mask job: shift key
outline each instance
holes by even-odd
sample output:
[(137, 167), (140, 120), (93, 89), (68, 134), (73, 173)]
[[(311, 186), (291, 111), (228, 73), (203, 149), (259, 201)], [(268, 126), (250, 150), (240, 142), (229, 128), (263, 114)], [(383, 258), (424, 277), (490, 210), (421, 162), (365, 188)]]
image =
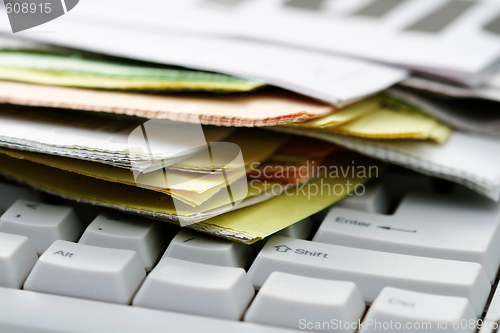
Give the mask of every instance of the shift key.
[(461, 296), (469, 299), (477, 315), (481, 314), (491, 289), (489, 280), (481, 265), (477, 263), (413, 256), (353, 248), (307, 241), (278, 236), (272, 236), (259, 254), (248, 272), (255, 289), (259, 289), (272, 272), (276, 271), (318, 278), (337, 280), (351, 281), (356, 284), (367, 304), (372, 303), (384, 287), (391, 287), (426, 293), (454, 296)]

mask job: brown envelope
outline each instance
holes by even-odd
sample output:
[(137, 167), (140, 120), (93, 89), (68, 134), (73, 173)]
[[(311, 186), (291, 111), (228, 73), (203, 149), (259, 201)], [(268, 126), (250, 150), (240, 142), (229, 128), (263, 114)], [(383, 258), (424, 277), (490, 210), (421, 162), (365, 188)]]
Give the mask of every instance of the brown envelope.
[[(333, 106), (293, 93), (278, 89), (272, 89), (246, 93), (230, 94), (179, 94), (159, 95), (84, 89), (29, 84), (5, 81), (0, 81), (0, 103), (82, 110), (151, 118), (159, 117), (177, 121), (194, 122), (199, 121), (203, 124), (223, 126), (243, 126), (248, 127), (277, 125), (305, 121), (332, 113), (336, 110)], [(178, 109), (195, 104), (200, 120), (197, 115)]]

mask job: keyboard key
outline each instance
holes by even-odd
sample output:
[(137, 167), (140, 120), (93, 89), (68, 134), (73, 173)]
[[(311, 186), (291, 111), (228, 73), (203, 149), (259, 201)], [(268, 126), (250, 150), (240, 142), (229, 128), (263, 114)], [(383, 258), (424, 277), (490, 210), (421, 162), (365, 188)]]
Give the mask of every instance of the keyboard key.
[(366, 303), (372, 303), (384, 287), (388, 286), (422, 292), (446, 295), (468, 297), (477, 314), (481, 314), (488, 297), (491, 287), (487, 276), (482, 267), (478, 263), (447, 260), (406, 255), (360, 249), (313, 242), (288, 238), (273, 235), (258, 255), (248, 272), (250, 278), (255, 288), (259, 289), (272, 272), (277, 271), (312, 277), (355, 282)]
[(423, 192), (408, 194), (403, 200), (394, 215), (380, 215), (350, 210), (334, 208), (329, 213), (315, 235), (313, 241), (373, 250), (454, 260), (468, 261), (480, 263), (489, 277), (491, 284), (494, 280), (500, 263), (500, 205), (467, 189), (457, 188), (452, 194), (442, 195)]
[(415, 292), (388, 287), (384, 288), (370, 308), (364, 320), (360, 333), (371, 333), (383, 331), (386, 332), (419, 332), (423, 331), (430, 332), (454, 332), (473, 333), (477, 330), (474, 324), (477, 320), (476, 315), (468, 299), (461, 297), (444, 296)]
[(170, 257), (195, 262), (213, 265), (236, 267), (246, 268), (253, 256), (253, 252), (251, 247), (247, 245), (199, 233), (186, 229), (182, 229), (174, 238), (165, 252), (164, 257)]
[(149, 275), (134, 299), (133, 305), (138, 306), (214, 317), (237, 320), (241, 318), (248, 305), (254, 296), (254, 290), (250, 281), (242, 268), (207, 265), (171, 258), (164, 258)]
[(5, 211), (18, 199), (24, 199), (38, 202), (42, 201), (43, 197), (42, 192), (36, 191), (27, 187), (19, 185), (14, 183), (10, 183), (2, 180), (0, 180), (0, 213)]
[(0, 288), (0, 332), (50, 332), (79, 333), (99, 332), (128, 333), (146, 332), (151, 333), (180, 332), (191, 332), (216, 333), (227, 332), (250, 333), (289, 333), (290, 329), (285, 329), (242, 322), (186, 314), (155, 310), (137, 307), (45, 294), (22, 290)]
[(29, 238), (36, 251), (40, 256), (54, 241), (59, 240), (77, 241), (83, 231), (83, 227), (79, 221), (74, 211), (71, 207), (60, 206), (44, 204), (37, 202), (20, 199), (15, 202), (0, 218), (0, 232), (23, 235)]
[(91, 299), (125, 304), (129, 304), (134, 294), (145, 276), (145, 271), (135, 251), (104, 248), (62, 241), (55, 241), (39, 259), (26, 281), (23, 289), (43, 292)]
[(21, 288), (26, 278), (35, 264), (38, 258), (35, 251), (28, 238), (25, 236), (10, 234), (0, 233), (0, 287)]
[(360, 195), (358, 195), (354, 192), (334, 205), (333, 207), (340, 208), (344, 208), (367, 212), (382, 214), (386, 214), (389, 210), (390, 206), (390, 201), (389, 194), (386, 189), (384, 184), (380, 181), (375, 183), (371, 183), (365, 186), (364, 189), (360, 187), (357, 191)]
[(78, 243), (111, 248), (132, 250), (136, 252), (147, 272), (150, 271), (164, 252), (168, 244), (168, 238), (163, 232), (160, 222), (153, 221), (148, 219), (120, 214), (112, 213), (101, 213), (96, 218), (87, 228)]
[(278, 272), (274, 272), (269, 276), (252, 303), (243, 320), (257, 323), (303, 330), (308, 328), (308, 324), (329, 322), (328, 331), (343, 332), (355, 332), (355, 326), (348, 329), (340, 329), (334, 325), (344, 322), (351, 323), (360, 321), (365, 309), (365, 304), (361, 295), (353, 282), (318, 279)]
[(308, 239), (310, 236), (313, 229), (313, 223), (310, 218), (306, 218), (276, 233), (275, 235), (278, 235), (286, 237), (301, 239)]

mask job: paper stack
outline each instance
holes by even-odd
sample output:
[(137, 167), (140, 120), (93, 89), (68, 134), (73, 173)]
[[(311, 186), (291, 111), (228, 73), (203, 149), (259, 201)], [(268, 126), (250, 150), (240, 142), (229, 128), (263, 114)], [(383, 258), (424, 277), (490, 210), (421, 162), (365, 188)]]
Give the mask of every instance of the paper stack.
[[(118, 64), (116, 59), (98, 60), (82, 53), (66, 55), (62, 49), (46, 51), (12, 50), (0, 52), (5, 62), (0, 65), (5, 74), (1, 98), (5, 103), (0, 113), (1, 173), (57, 195), (177, 223), (244, 242), (252, 242), (267, 236), (330, 205), (373, 176), (358, 176), (352, 173), (342, 177), (314, 176), (314, 166), (347, 164), (346, 152), (334, 145), (315, 140), (306, 140), (275, 132), (233, 126), (278, 125), (313, 119), (337, 111), (335, 107), (275, 88), (265, 88), (263, 83), (214, 74), (177, 69), (148, 68), (144, 65)], [(306, 173), (268, 174), (267, 169), (272, 165), (275, 169), (301, 170), (305, 167)], [(158, 79), (143, 78), (147, 71), (163, 78), (157, 90), (152, 88)], [(117, 86), (110, 77), (121, 78), (128, 76), (127, 87)], [(317, 193), (319, 184), (336, 188), (335, 193)], [(353, 156), (359, 168), (371, 162)], [(283, 215), (281, 207), (290, 205), (298, 208)], [(142, 146), (142, 129), (147, 129), (147, 146)], [(233, 157), (227, 144), (238, 147)], [(260, 87), (262, 91), (234, 94), (246, 90), (254, 90)], [(205, 126), (201, 124), (233, 125), (229, 127)], [(94, 111), (88, 114), (67, 109)], [(81, 80), (84, 69), (88, 80)], [(170, 94), (151, 94), (152, 90)], [(111, 86), (103, 86), (103, 77)], [(162, 136), (154, 137), (155, 129)], [(21, 59), (31, 59), (29, 65)], [(190, 91), (179, 95), (179, 90)], [(216, 85), (225, 84), (223, 89)]]
[[(500, 56), (500, 33), (492, 23), (500, 12), (500, 6), (492, 1), (472, 3), (461, 1), (420, 2), (402, 1), (334, 1), (265, 0), (224, 2), (212, 0), (193, 1), (146, 2), (138, 8), (126, 0), (122, 11), (113, 10), (113, 2), (80, 3), (67, 18), (51, 21), (42, 27), (56, 33), (17, 34), (23, 40), (0, 39), (0, 173), (56, 195), (163, 220), (242, 242), (253, 243), (330, 206), (382, 171), (386, 161), (462, 184), (494, 200), (500, 199), (500, 144), (499, 134), (500, 118), (485, 118), (473, 110), (477, 101), (463, 103), (462, 98), (479, 98), (500, 101), (495, 74)], [(318, 174), (320, 168), (345, 172)], [(155, 7), (157, 11), (144, 13), (143, 9)], [(164, 12), (176, 13), (165, 20)]]

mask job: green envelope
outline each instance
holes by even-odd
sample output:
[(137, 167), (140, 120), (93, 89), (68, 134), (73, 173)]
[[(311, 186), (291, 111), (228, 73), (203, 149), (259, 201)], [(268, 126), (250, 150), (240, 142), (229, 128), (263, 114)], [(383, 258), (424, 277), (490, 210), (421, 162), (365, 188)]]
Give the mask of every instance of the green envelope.
[(266, 85), (262, 82), (245, 79), (223, 74), (177, 68), (171, 68), (146, 66), (113, 61), (88, 58), (80, 55), (68, 55), (33, 52), (0, 51), (0, 80), (7, 80), (45, 85), (114, 90), (159, 91), (198, 91), (221, 92), (240, 92), (251, 91)]

